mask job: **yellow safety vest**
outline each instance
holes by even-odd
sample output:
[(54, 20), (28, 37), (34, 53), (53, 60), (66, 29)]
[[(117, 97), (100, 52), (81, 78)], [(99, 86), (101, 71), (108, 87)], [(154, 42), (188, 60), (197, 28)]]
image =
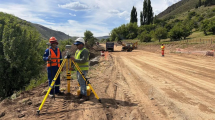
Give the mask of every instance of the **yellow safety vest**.
[[(84, 63), (77, 63), (77, 64), (83, 72), (83, 70), (89, 70), (89, 56), (87, 60), (88, 60), (88, 61)], [(80, 54), (81, 56), (82, 51), (86, 49), (86, 50), (88, 49), (84, 48), (81, 50), (77, 50), (75, 54), (75, 59), (80, 59)], [(77, 71), (77, 68), (74, 69)]]
[(165, 46), (161, 46), (161, 50), (164, 50), (165, 48)]

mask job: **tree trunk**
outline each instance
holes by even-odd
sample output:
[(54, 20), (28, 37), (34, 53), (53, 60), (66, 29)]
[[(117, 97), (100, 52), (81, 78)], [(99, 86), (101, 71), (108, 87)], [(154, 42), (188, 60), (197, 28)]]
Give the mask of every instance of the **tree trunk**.
[(207, 35), (207, 33), (208, 32), (204, 31), (204, 34)]

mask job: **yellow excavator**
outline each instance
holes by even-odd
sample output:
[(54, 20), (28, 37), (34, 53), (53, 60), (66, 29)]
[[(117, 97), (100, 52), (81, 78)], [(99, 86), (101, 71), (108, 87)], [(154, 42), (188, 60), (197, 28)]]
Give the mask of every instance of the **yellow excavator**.
[(117, 43), (121, 45), (122, 45), (122, 50), (120, 51), (125, 51), (130, 52), (135, 49), (137, 49), (137, 43), (139, 42), (131, 43), (127, 43), (125, 44), (121, 42), (123, 41), (118, 41)]

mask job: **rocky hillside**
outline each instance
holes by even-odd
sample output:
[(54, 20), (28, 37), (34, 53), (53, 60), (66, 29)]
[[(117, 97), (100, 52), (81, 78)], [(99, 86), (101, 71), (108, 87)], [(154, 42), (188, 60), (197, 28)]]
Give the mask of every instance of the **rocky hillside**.
[(95, 37), (100, 40), (109, 38), (111, 36), (104, 36), (100, 37)]
[(65, 34), (65, 33), (58, 31), (53, 30), (38, 24), (31, 23), (39, 32), (44, 39), (48, 39), (52, 36), (55, 36), (58, 40), (62, 40), (70, 38), (74, 38), (70, 36)]
[(199, 0), (182, 0), (170, 6), (165, 10), (159, 14), (158, 13), (158, 18), (165, 18), (175, 15), (188, 11), (191, 9), (195, 8), (195, 7)]

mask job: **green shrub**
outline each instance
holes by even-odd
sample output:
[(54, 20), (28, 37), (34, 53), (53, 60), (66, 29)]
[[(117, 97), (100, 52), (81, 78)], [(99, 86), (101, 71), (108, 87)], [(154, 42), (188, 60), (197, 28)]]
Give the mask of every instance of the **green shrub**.
[(11, 15), (3, 13), (0, 12), (0, 67), (0, 84), (0, 97), (5, 97), (9, 96), (13, 94), (13, 91), (19, 91), (19, 90), (24, 88), (25, 85), (29, 84), (31, 80), (38, 76), (44, 64), (44, 61), (42, 60), (42, 56), (46, 48), (45, 41), (40, 39), (40, 35), (35, 28), (33, 28), (30, 24), (19, 19)]
[(141, 33), (138, 38), (140, 39), (140, 42), (151, 42), (151, 35), (147, 32), (145, 31)]

